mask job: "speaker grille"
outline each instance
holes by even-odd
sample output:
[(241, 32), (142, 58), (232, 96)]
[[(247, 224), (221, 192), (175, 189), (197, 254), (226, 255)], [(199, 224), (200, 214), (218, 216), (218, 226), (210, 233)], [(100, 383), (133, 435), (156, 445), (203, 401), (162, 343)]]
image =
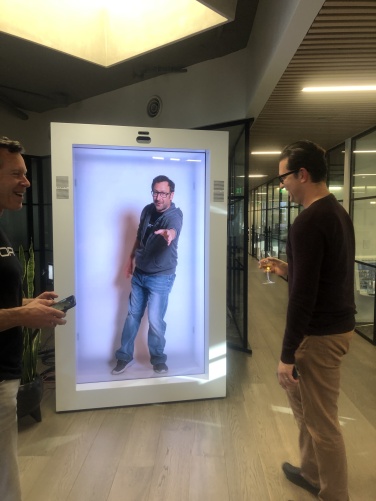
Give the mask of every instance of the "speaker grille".
[(162, 101), (160, 97), (158, 96), (153, 96), (149, 101), (147, 105), (147, 113), (149, 117), (154, 118), (158, 116), (161, 112), (162, 108)]

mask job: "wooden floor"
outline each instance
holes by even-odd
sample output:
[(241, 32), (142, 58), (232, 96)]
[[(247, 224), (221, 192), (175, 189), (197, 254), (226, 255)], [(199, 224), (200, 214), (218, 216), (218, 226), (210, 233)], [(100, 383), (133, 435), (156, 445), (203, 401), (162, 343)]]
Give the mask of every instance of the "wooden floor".
[[(42, 405), (43, 422), (37, 423), (27, 416), (19, 422), (19, 457), (24, 501), (235, 501), (308, 501), (316, 498), (285, 480), (281, 470), (281, 463), (286, 460), (298, 465), (297, 430), (284, 393), (277, 383), (275, 374), (280, 351), (286, 306), (287, 283), (277, 277), (275, 285), (262, 285), (264, 276), (257, 268), (257, 263), (251, 259), (249, 275), (249, 339), (253, 352), (252, 356), (228, 350), (228, 393), (225, 399), (63, 413), (55, 414), (54, 388), (46, 389)], [(347, 447), (351, 501), (376, 501), (376, 348), (356, 334), (343, 366), (340, 414)]]

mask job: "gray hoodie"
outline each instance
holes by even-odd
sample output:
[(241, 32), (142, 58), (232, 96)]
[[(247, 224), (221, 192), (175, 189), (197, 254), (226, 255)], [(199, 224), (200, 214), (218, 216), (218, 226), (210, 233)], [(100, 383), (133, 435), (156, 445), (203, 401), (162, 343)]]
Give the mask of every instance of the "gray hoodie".
[[(175, 274), (178, 254), (177, 251), (179, 238), (183, 220), (183, 215), (181, 210), (176, 207), (174, 203), (155, 220), (150, 234), (145, 243), (143, 242), (145, 234), (148, 229), (151, 216), (155, 210), (155, 205), (152, 203), (144, 207), (141, 214), (139, 227), (137, 233), (137, 239), (140, 243), (140, 247), (136, 251), (135, 255), (136, 267), (142, 272), (147, 274), (164, 275)], [(154, 232), (160, 229), (174, 229), (176, 232), (176, 237), (168, 247), (166, 240), (160, 235), (155, 235)]]

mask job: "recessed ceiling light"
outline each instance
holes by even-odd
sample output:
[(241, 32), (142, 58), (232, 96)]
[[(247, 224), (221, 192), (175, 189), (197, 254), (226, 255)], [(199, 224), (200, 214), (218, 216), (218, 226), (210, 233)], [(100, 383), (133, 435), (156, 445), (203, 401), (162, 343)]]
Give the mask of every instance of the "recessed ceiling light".
[(347, 86), (326, 86), (310, 87), (306, 87), (301, 90), (304, 92), (347, 92), (368, 91), (376, 91), (376, 85), (362, 85), (364, 86), (359, 85)]
[(250, 173), (249, 178), (259, 178), (268, 177), (268, 175), (260, 174), (251, 174)]

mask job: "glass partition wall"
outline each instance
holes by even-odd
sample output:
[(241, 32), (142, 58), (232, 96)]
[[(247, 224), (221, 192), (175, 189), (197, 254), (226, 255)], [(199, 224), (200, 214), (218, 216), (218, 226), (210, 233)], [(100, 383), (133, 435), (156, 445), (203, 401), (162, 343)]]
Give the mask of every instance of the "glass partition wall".
[(252, 119), (244, 119), (236, 121), (199, 128), (205, 130), (224, 130), (229, 132), (229, 162), (228, 195), (227, 247), (227, 346), (250, 354), (252, 351), (248, 342), (248, 250), (250, 238), (248, 217), (249, 195), (249, 142), (250, 130)]
[(249, 217), (251, 240), (250, 238), (249, 253), (259, 260), (263, 253), (286, 260), (286, 245), (288, 228), (292, 223), (301, 210), (300, 206), (294, 203), (290, 203), (286, 190), (280, 188), (278, 177), (269, 183), (262, 185), (250, 193)]
[(247, 250), (249, 238), (248, 230), (249, 226), (248, 219), (249, 168), (248, 161), (250, 120), (246, 120), (234, 129), (233, 141), (230, 145), (228, 204), (228, 234), (227, 271), (227, 308), (228, 312), (227, 343), (229, 347), (251, 353), (248, 342), (248, 254)]
[[(375, 316), (376, 309), (375, 296), (376, 252), (376, 127), (368, 132), (343, 143), (327, 152), (328, 166), (328, 189), (349, 212), (354, 223), (356, 243), (355, 276), (356, 332), (376, 345)], [(263, 251), (286, 261), (286, 243), (288, 229), (303, 207), (290, 203), (286, 190), (280, 188), (278, 177), (270, 182), (262, 185), (250, 192), (249, 216), (250, 232), (251, 236), (248, 249), (251, 256), (259, 259)], [(351, 159), (346, 170), (346, 157)]]
[(357, 311), (356, 318), (356, 331), (376, 344), (375, 319), (375, 285), (376, 263), (376, 128), (352, 140), (351, 170), (351, 191), (350, 206), (355, 229), (356, 245), (355, 276), (355, 299)]

